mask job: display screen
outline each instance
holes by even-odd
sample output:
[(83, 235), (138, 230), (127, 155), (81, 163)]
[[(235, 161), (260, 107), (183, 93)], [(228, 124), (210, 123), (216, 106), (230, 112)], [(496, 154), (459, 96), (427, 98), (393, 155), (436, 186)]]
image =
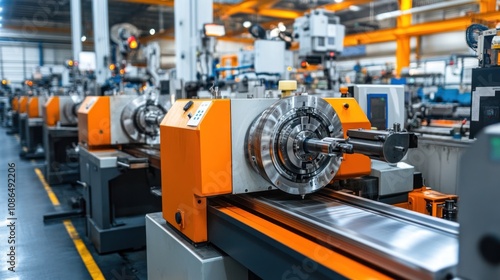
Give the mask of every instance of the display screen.
[(387, 129), (387, 95), (376, 94), (378, 95), (368, 95), (369, 116), (368, 116), (371, 123), (372, 127), (375, 127), (380, 130), (384, 130)]

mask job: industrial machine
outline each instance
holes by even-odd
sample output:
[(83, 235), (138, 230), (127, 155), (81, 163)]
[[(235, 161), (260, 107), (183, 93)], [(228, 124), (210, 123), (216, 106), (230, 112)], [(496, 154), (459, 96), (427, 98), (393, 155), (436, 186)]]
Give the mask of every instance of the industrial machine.
[(76, 182), (79, 178), (78, 135), (78, 118), (77, 114), (82, 98), (78, 95), (65, 95), (63, 96), (53, 96), (49, 97), (43, 108), (43, 118), (44, 124), (43, 131), (44, 147), (46, 163), (45, 177), (49, 184), (56, 184)]
[[(479, 67), (472, 70), (472, 103), (470, 113), (470, 129), (469, 138), (473, 139), (481, 129), (489, 125), (500, 122), (500, 89), (499, 91), (500, 82), (495, 78), (500, 72), (500, 66), (498, 52), (500, 48), (500, 34), (498, 29), (488, 29), (484, 26), (476, 24), (472, 24), (466, 31), (468, 46), (477, 51), (479, 62)], [(477, 33), (477, 41), (474, 36), (474, 33)]]
[[(457, 262), (457, 225), (388, 205), (333, 191), (327, 187), (331, 182), (371, 174), (372, 162), (368, 156), (394, 164), (398, 163), (409, 149), (416, 146), (414, 134), (399, 130), (397, 125), (388, 130), (370, 130), (371, 124), (354, 98), (320, 98), (315, 96), (301, 95), (281, 99), (181, 100), (177, 101), (162, 122), (161, 131), (162, 170), (168, 171), (162, 178), (163, 206), (162, 215), (166, 223), (154, 215), (147, 215), (148, 253), (148, 276), (154, 278), (167, 275), (175, 277), (188, 269), (184, 264), (189, 262), (189, 270), (202, 275), (201, 279), (237, 279), (246, 268), (263, 279), (277, 279), (296, 276), (302, 273), (310, 278), (333, 279), (337, 277), (356, 279), (367, 277), (392, 278), (442, 278), (453, 272)], [(211, 244), (202, 251), (194, 246), (206, 242)], [(229, 269), (220, 269), (225, 263)], [(174, 259), (182, 257), (183, 263)]]
[(161, 203), (159, 187), (160, 181), (158, 144), (160, 140), (160, 123), (169, 108), (170, 97), (150, 92), (144, 95), (87, 96), (78, 109), (78, 136), (79, 140), (80, 184), (84, 186), (84, 196), (86, 207), (87, 235), (99, 253), (103, 253), (133, 248), (139, 248), (145, 245), (144, 214), (161, 210)]
[(348, 88), (349, 96), (354, 97), (365, 113), (373, 127), (380, 130), (386, 130), (394, 123), (405, 124), (404, 97), (404, 86), (398, 85), (353, 85)]
[(477, 135), (477, 139), (463, 155), (460, 164), (458, 191), (460, 198), (460, 212), (458, 216), (458, 221), (460, 225), (459, 244), (459, 257), (458, 276), (462, 279), (497, 279), (500, 274), (500, 260), (498, 252), (500, 252), (500, 224), (496, 215), (491, 219), (478, 219), (479, 215), (486, 213), (498, 213), (498, 204), (496, 200), (498, 192), (498, 181), (495, 175), (500, 169), (500, 123), (485, 128)]
[(21, 148), (20, 157), (28, 159), (43, 158), (45, 154), (43, 148), (43, 128), (42, 109), (46, 99), (43, 95), (38, 96), (34, 95), (20, 98), (19, 106), (20, 110), (19, 121), (19, 129)]
[(15, 95), (12, 95), (9, 99), (10, 106), (10, 110), (7, 113), (6, 118), (7, 116), (7, 126), (9, 129), (6, 133), (9, 135), (17, 134), (19, 130), (19, 96)]
[(323, 64), (325, 75), (327, 78), (327, 86), (328, 90), (339, 91), (339, 77), (336, 68), (336, 58), (343, 50), (343, 44), (345, 32), (345, 26), (340, 24), (340, 18), (336, 16), (333, 12), (327, 11), (323, 9), (316, 9), (302, 17), (295, 19), (294, 26), (294, 37), (299, 43), (299, 58), (311, 65)]

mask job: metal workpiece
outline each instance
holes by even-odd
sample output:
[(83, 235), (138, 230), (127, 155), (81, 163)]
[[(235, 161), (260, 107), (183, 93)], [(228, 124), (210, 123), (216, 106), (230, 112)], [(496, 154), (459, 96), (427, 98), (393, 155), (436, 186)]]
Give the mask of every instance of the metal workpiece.
[(396, 163), (402, 160), (410, 148), (417, 148), (418, 139), (416, 135), (412, 133), (403, 131), (398, 131), (396, 124), (393, 130), (380, 131), (378, 130), (366, 130), (362, 129), (356, 130), (348, 130), (346, 135), (350, 138), (346, 141), (353, 146), (354, 152), (363, 154), (375, 159), (379, 159), (391, 163)]
[[(271, 221), (280, 221), (282, 227), (317, 242), (336, 252), (344, 252), (359, 262), (374, 268), (395, 279), (443, 279), (454, 275), (458, 261), (458, 224), (424, 215), (377, 202), (325, 189), (299, 200), (283, 193), (252, 194), (226, 197), (223, 202), (213, 201), (212, 205), (223, 208), (235, 206)], [(216, 236), (211, 240), (217, 240), (216, 246), (224, 249), (241, 263), (246, 264), (245, 256), (232, 251), (226, 244), (229, 240)], [(224, 235), (223, 231), (219, 233), (214, 231), (213, 235)], [(311, 279), (317, 279), (314, 274)]]
[(136, 98), (129, 102), (123, 109), (121, 116), (121, 124), (123, 129), (129, 138), (136, 142), (155, 144), (159, 142), (160, 123), (167, 112), (170, 103), (164, 99), (166, 98), (154, 98), (148, 95), (143, 95)]
[[(329, 152), (325, 153), (321, 152), (321, 145), (317, 146), (317, 142), (305, 143), (307, 139), (340, 138), (344, 137), (340, 120), (331, 105), (323, 99), (317, 97), (303, 95), (305, 96), (294, 96), (282, 99), (275, 103), (264, 111), (253, 123), (247, 132), (247, 145), (248, 159), (252, 166), (259, 174), (276, 187), (288, 193), (303, 195), (316, 191), (329, 183), (338, 171), (342, 158)], [(306, 145), (313, 151), (305, 150)]]
[(308, 138), (303, 141), (303, 148), (305, 152), (310, 153), (319, 153), (332, 156), (341, 154), (342, 153), (346, 153), (353, 154), (353, 145), (346, 143), (345, 139), (334, 138), (326, 137), (327, 138), (320, 139)]

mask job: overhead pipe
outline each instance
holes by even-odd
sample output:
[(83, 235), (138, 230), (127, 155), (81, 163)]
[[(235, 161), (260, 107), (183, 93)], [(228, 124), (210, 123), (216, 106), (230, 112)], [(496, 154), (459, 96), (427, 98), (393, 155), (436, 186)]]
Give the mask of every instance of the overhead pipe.
[(429, 11), (433, 10), (437, 10), (445, 8), (463, 5), (473, 3), (477, 3), (477, 0), (455, 0), (453, 1), (449, 1), (428, 5), (412, 8), (404, 11), (398, 10), (385, 13), (379, 14), (375, 16), (376, 20), (381, 20), (398, 17), (403, 15), (420, 13)]

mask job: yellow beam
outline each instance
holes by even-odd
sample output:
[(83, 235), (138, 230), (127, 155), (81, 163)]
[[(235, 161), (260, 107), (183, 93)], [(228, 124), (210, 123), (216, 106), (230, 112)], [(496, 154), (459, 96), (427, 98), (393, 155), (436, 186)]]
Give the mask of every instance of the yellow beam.
[(496, 22), (500, 16), (500, 12), (490, 12), (486, 13), (480, 13), (462, 17), (441, 21), (436, 21), (419, 24), (401, 28), (394, 28), (371, 32), (347, 35), (344, 40), (344, 46), (352, 46), (362, 44), (368, 44), (379, 43), (397, 40), (397, 36), (402, 35), (406, 35), (410, 37), (441, 33), (455, 31), (463, 31), (472, 23), (480, 21), (489, 21)]
[(295, 19), (303, 15), (303, 13), (301, 12), (296, 11), (292, 10), (274, 9), (255, 9), (247, 8), (249, 9), (244, 9), (239, 11), (238, 13), (251, 14), (257, 14), (263, 16), (276, 18), (289, 19)]
[(244, 0), (238, 4), (229, 6), (225, 8), (219, 9), (222, 10), (218, 12), (219, 14), (218, 16), (223, 20), (227, 19), (232, 15), (239, 13), (243, 10), (253, 9), (254, 10), (259, 1), (255, 0)]
[(221, 37), (216, 40), (221, 41), (237, 42), (240, 43), (253, 44), (255, 40), (252, 38), (233, 37), (232, 37)]
[(480, 7), (480, 11), (481, 13), (488, 12), (493, 12), (497, 10), (497, 0), (480, 0), (479, 3)]
[(276, 4), (282, 0), (267, 0), (265, 1), (260, 1), (257, 7), (257, 8), (262, 9), (270, 9)]
[[(409, 66), (410, 62), (411, 49), (410, 44), (410, 37), (407, 33), (397, 35), (396, 59), (396, 74), (399, 78), (402, 69)], [(404, 14), (398, 17), (397, 22), (398, 29), (405, 28), (411, 26), (412, 20), (412, 14)], [(402, 12), (406, 11), (412, 8), (412, 0), (399, 0), (399, 5)]]

